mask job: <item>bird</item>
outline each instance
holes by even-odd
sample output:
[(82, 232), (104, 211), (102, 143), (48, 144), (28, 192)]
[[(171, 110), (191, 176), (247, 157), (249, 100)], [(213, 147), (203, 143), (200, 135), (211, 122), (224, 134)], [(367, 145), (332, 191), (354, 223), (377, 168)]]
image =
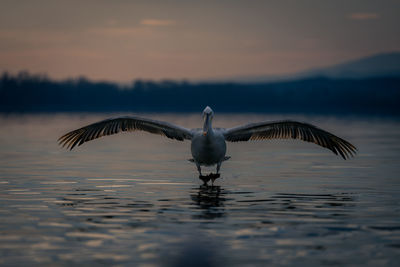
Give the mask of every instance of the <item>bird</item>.
[[(189, 160), (195, 164), (199, 173), (199, 177), (207, 186), (210, 179), (213, 185), (215, 180), (220, 177), (220, 170), (222, 163), (230, 158), (226, 153), (226, 142), (235, 142), (257, 140), (282, 139), (296, 139), (315, 144), (330, 150), (335, 154), (340, 156), (345, 160), (355, 155), (357, 151), (356, 147), (347, 141), (315, 126), (307, 123), (289, 120), (277, 121), (265, 121), (247, 124), (231, 128), (218, 128), (213, 126), (214, 111), (208, 106), (202, 111), (203, 123), (203, 128), (198, 128), (190, 129), (167, 122), (134, 116), (113, 118), (100, 121), (69, 132), (60, 137), (58, 141), (61, 146), (71, 150), (75, 147), (92, 140), (105, 136), (116, 134), (122, 132), (143, 131), (164, 136), (178, 141), (191, 140), (191, 153), (193, 158)], [(211, 173), (208, 175), (203, 175), (201, 166), (216, 166), (216, 173)]]

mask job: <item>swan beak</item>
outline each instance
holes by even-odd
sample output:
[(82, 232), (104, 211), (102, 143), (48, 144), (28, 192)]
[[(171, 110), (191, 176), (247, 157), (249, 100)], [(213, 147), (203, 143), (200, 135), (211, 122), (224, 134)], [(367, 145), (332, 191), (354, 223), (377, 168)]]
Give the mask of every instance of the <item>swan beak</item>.
[(210, 118), (209, 114), (206, 114), (204, 118), (203, 134), (203, 136), (206, 136), (208, 132), (209, 128)]

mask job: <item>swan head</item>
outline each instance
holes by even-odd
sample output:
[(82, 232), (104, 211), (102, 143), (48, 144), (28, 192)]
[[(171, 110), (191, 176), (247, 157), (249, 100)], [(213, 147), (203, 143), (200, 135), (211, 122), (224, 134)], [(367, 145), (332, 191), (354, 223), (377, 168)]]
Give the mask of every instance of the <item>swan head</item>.
[(203, 110), (203, 117), (207, 116), (205, 115), (210, 115), (212, 117), (214, 113), (212, 109), (208, 106)]
[(207, 135), (209, 130), (211, 127), (211, 123), (214, 113), (212, 109), (208, 106), (204, 109), (203, 114), (204, 124), (203, 131), (203, 135), (205, 136)]

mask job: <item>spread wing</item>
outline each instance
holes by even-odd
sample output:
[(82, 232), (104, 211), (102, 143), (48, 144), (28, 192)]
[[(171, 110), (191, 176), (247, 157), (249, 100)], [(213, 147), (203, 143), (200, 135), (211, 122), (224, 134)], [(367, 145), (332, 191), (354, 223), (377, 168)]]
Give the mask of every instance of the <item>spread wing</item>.
[(307, 142), (311, 142), (328, 149), (337, 155), (338, 153), (345, 159), (355, 155), (357, 149), (355, 146), (345, 140), (338, 137), (328, 132), (309, 124), (292, 121), (279, 121), (277, 122), (266, 122), (254, 123), (232, 128), (226, 129), (224, 133), (225, 139), (232, 142), (253, 140), (270, 139), (299, 139)]
[(68, 133), (62, 136), (58, 140), (60, 145), (65, 146), (72, 150), (77, 145), (79, 146), (86, 142), (105, 136), (116, 134), (125, 131), (144, 131), (165, 136), (169, 138), (181, 141), (185, 139), (191, 140), (192, 134), (188, 129), (166, 122), (136, 117), (120, 117), (122, 118), (109, 119), (94, 123)]

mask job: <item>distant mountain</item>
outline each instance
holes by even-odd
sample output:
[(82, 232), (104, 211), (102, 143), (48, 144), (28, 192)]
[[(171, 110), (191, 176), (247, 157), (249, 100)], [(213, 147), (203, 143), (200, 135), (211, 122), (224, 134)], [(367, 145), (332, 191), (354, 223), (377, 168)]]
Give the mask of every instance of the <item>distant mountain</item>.
[(378, 54), (363, 58), (346, 62), (332, 66), (321, 68), (313, 69), (297, 73), (284, 75), (279, 75), (273, 76), (269, 75), (252, 77), (244, 77), (233, 79), (233, 81), (244, 82), (263, 82), (278, 81), (309, 78), (312, 77), (323, 77), (340, 79), (347, 78), (364, 78), (389, 76), (394, 77), (400, 77), (400, 52), (393, 52), (387, 53)]
[(363, 58), (340, 64), (330, 67), (313, 70), (305, 72), (301, 75), (308, 76), (323, 76), (331, 78), (363, 78), (383, 76), (400, 76), (400, 52), (394, 52), (392, 53), (387, 53), (374, 55), (369, 57)]

